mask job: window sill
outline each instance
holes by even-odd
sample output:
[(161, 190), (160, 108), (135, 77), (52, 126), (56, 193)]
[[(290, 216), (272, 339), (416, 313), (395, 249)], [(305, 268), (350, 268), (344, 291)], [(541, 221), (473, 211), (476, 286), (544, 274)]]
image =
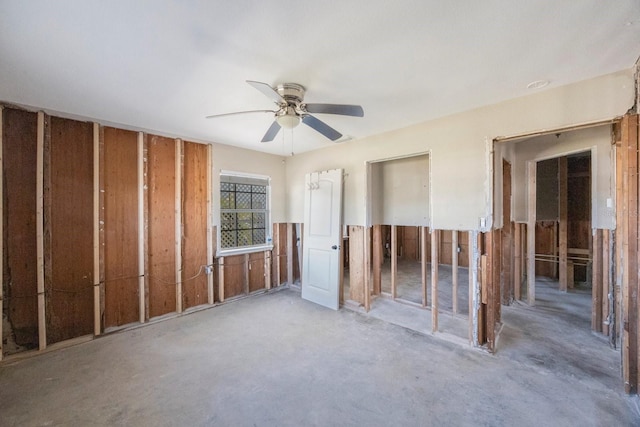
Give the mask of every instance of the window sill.
[(273, 250), (273, 245), (263, 245), (261, 246), (257, 246), (238, 248), (220, 250), (216, 252), (216, 257), (223, 257), (235, 255), (239, 255), (260, 252)]

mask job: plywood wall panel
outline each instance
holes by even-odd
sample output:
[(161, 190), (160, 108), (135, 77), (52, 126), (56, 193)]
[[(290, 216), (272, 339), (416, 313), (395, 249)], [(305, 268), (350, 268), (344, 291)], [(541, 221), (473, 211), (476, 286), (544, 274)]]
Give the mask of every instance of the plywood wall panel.
[(458, 238), (458, 245), (460, 249), (459, 256), (459, 267), (469, 267), (469, 243), (468, 245), (469, 240), (468, 236), (469, 232), (467, 231), (460, 231)]
[(208, 152), (206, 145), (189, 142), (184, 142), (183, 160), (182, 215), (183, 230), (182, 235), (182, 277), (183, 307), (187, 308), (208, 303), (207, 278), (202, 267), (208, 264), (207, 257), (207, 177)]
[(536, 257), (541, 259), (543, 258), (550, 260), (548, 261), (536, 260), (535, 265), (536, 276), (543, 276), (551, 278), (555, 278), (554, 259), (556, 243), (555, 222), (553, 221), (537, 221), (535, 230), (536, 236), (535, 240), (536, 248), (535, 247), (536, 254), (545, 255), (550, 255), (546, 257), (542, 256)]
[(266, 288), (265, 287), (265, 261), (264, 252), (259, 252), (255, 253), (249, 254), (249, 273), (248, 282), (249, 292), (252, 292)]
[(246, 266), (245, 255), (236, 255), (234, 256), (229, 256), (224, 258), (224, 297), (226, 299), (245, 294), (245, 264)]
[(149, 307), (149, 318), (176, 311), (175, 255), (175, 140), (158, 136), (148, 135), (147, 151), (148, 235), (147, 245), (148, 257), (147, 276)]
[(20, 110), (4, 108), (2, 112), (3, 116), (3, 143), (2, 152), (4, 167), (3, 174), (3, 210), (4, 234), (3, 238), (4, 268), (4, 304), (10, 328), (4, 331), (3, 341), (10, 333), (18, 346), (33, 348), (38, 347), (38, 336), (36, 254), (36, 150), (37, 114)]
[(117, 326), (138, 321), (140, 312), (138, 277), (138, 239), (139, 233), (138, 220), (137, 133), (108, 127), (103, 128), (103, 162), (104, 184), (102, 190), (104, 205), (102, 210), (104, 217), (104, 257), (105, 281), (104, 290), (105, 306), (104, 317), (105, 327)]
[(452, 264), (452, 232), (449, 230), (441, 230), (440, 235), (439, 262), (439, 264), (450, 265)]
[(398, 238), (402, 240), (398, 242), (401, 249), (401, 253), (400, 257), (407, 260), (420, 260), (419, 245), (419, 228), (412, 226), (398, 226)]
[(93, 127), (91, 123), (53, 117), (50, 117), (49, 134), (45, 133), (45, 181), (44, 186), (45, 220), (45, 275), (47, 343), (52, 343), (92, 333), (93, 329), (93, 157)]

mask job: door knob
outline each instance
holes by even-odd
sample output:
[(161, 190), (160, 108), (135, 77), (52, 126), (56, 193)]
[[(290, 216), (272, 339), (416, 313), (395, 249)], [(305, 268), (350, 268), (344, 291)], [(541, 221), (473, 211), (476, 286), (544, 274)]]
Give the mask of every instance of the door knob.
[(337, 250), (339, 248), (338, 245), (334, 245), (331, 247), (333, 250)]

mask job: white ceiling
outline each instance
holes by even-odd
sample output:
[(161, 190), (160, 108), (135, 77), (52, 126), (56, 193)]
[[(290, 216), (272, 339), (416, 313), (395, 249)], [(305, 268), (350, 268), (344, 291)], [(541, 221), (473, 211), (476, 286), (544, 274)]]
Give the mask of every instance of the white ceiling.
[(244, 81), (255, 80), (273, 84), (292, 81), (307, 87), (306, 102), (362, 104), (365, 118), (318, 115), (326, 123), (355, 139), (531, 93), (526, 87), (532, 80), (547, 79), (555, 87), (632, 67), (640, 52), (640, 0), (484, 0), (396, 0), (293, 1), (289, 0), (226, 0), (208, 1), (132, 0), (22, 1), (0, 0), (0, 100), (201, 141), (211, 141), (280, 154), (301, 152), (334, 144), (305, 125), (280, 133), (272, 143), (259, 143), (273, 119), (266, 113), (206, 120), (205, 115), (253, 109), (271, 109), (274, 104)]

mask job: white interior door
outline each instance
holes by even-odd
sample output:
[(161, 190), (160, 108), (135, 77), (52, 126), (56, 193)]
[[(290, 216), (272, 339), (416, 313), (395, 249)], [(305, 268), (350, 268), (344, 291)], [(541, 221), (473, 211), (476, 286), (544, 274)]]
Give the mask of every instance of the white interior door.
[(305, 178), (305, 205), (302, 286), (302, 298), (335, 310), (339, 307), (339, 269), (341, 236), (342, 182), (342, 168), (328, 171), (307, 174)]

